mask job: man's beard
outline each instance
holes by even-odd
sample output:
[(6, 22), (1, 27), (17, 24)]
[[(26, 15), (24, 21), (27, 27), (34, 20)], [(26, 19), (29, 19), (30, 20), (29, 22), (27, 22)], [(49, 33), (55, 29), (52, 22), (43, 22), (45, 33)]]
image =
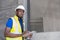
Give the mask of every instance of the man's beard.
[(23, 16), (18, 16), (19, 18), (23, 18)]

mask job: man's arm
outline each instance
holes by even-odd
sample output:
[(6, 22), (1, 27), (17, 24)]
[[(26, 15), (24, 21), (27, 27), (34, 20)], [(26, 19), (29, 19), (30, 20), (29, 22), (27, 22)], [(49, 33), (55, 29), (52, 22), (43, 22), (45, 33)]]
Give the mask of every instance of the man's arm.
[(23, 35), (24, 34), (14, 34), (10, 33), (10, 28), (6, 27), (5, 30), (4, 35), (7, 37), (13, 37), (14, 38), (15, 37), (19, 37)]
[(6, 26), (4, 34), (6, 37), (17, 37), (22, 36), (28, 32), (26, 31), (22, 33), (24, 34), (16, 34), (10, 33), (10, 29), (12, 28), (12, 20), (13, 19), (9, 18), (6, 24)]
[(5, 37), (12, 37), (10, 38), (21, 37), (19, 36), (27, 37), (27, 36), (22, 36), (24, 35), (28, 32), (26, 31), (25, 31), (21, 34), (16, 34), (10, 33), (10, 28), (6, 27), (4, 33)]

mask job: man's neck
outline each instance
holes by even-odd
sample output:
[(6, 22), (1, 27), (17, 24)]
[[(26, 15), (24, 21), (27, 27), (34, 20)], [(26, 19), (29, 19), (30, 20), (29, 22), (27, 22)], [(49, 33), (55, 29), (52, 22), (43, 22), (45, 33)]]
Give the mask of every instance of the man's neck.
[(24, 17), (20, 17), (16, 15), (18, 18), (18, 19), (22, 19)]

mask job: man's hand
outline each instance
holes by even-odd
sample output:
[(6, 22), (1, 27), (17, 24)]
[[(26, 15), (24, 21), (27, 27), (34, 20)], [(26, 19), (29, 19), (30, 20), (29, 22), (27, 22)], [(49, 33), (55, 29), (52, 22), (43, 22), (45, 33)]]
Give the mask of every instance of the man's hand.
[(23, 32), (23, 37), (27, 37), (28, 36), (27, 33), (29, 33), (27, 30)]
[(27, 30), (23, 32), (23, 35), (29, 32)]
[(29, 33), (28, 37), (31, 38), (33, 34), (31, 33)]
[(31, 38), (32, 37), (32, 33), (28, 32), (30, 31), (25, 31), (23, 35), (23, 37), (27, 37)]

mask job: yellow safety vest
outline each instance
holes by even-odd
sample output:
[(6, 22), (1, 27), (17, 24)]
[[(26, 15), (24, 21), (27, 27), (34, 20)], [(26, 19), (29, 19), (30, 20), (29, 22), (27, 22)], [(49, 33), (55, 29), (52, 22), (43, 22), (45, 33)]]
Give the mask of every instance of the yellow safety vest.
[[(19, 22), (18, 17), (16, 15), (13, 17), (10, 18), (13, 20), (12, 30), (11, 28), (10, 33), (17, 34), (22, 34), (22, 31), (21, 26)], [(9, 37), (6, 37), (6, 40), (22, 40), (22, 36), (20, 37), (13, 38)]]

